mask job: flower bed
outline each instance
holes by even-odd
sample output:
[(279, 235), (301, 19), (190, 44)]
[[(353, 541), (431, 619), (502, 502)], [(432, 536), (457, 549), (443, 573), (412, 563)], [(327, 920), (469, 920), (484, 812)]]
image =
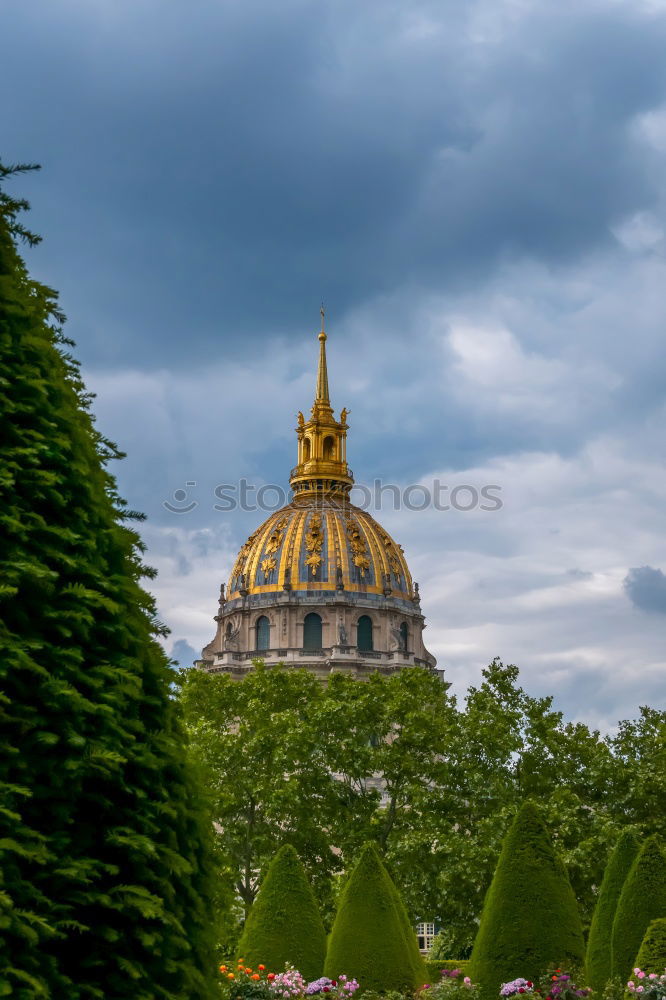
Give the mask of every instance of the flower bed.
[(664, 974), (660, 975), (656, 973), (647, 973), (638, 968), (633, 969), (634, 978), (627, 983), (627, 989), (631, 994), (644, 1000), (666, 1000), (666, 970), (664, 970)]
[(301, 1000), (321, 994), (327, 994), (326, 1000), (349, 1000), (360, 986), (357, 981), (341, 974), (336, 981), (325, 977), (309, 982), (296, 969), (289, 967), (280, 973), (269, 972), (263, 964), (258, 965), (255, 969), (246, 965), (240, 959), (235, 967), (221, 964), (219, 971), (222, 978), (222, 992), (226, 1000)]

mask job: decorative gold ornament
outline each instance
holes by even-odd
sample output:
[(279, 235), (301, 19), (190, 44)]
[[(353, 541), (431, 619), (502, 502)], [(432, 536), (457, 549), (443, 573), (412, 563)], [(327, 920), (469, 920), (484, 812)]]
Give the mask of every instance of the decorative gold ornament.
[(305, 564), (309, 566), (313, 577), (315, 576), (322, 561), (321, 551), (324, 539), (322, 525), (322, 519), (320, 514), (314, 513), (310, 519), (308, 530), (305, 535), (305, 544), (308, 555), (305, 560)]
[(288, 519), (285, 517), (280, 520), (273, 530), (265, 546), (265, 554), (272, 554), (278, 551), (283, 540), (285, 527)]
[(247, 561), (252, 551), (254, 542), (259, 532), (257, 531), (252, 534), (243, 545), (239, 553), (231, 575), (231, 579), (234, 580), (244, 572)]
[(366, 542), (361, 533), (359, 525), (352, 517), (347, 517), (347, 536), (349, 540), (352, 553), (352, 560), (355, 566), (359, 569), (361, 577), (363, 578), (370, 565)]
[(267, 579), (272, 571), (276, 568), (277, 563), (275, 557), (271, 556), (263, 559), (261, 563), (261, 568), (264, 574), (264, 578)]

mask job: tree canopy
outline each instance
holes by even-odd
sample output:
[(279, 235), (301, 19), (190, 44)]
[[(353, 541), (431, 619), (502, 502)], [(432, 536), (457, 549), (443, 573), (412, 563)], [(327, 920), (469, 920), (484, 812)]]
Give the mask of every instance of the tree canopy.
[(209, 771), (208, 781), (214, 793), (219, 847), (247, 907), (253, 901), (259, 874), (283, 842), (293, 843), (313, 883), (326, 922), (330, 924), (339, 879), (367, 840), (374, 840), (387, 863), (412, 920), (427, 919), (440, 923), (450, 959), (468, 956), (505, 832), (525, 797), (540, 804), (543, 820), (568, 871), (585, 927), (589, 924), (609, 853), (623, 829), (645, 837), (666, 823), (666, 767), (664, 760), (666, 713), (644, 708), (638, 720), (621, 723), (616, 735), (604, 737), (580, 723), (568, 723), (553, 707), (553, 698), (532, 698), (520, 687), (517, 667), (494, 660), (460, 705), (437, 676), (417, 667), (388, 677), (374, 673), (367, 682), (335, 673), (325, 687), (304, 671), (260, 667), (240, 682), (195, 670), (184, 672), (181, 696), (194, 749)]
[(0, 832), (1, 884), (0, 994), (15, 997), (122, 998), (135, 999), (212, 996), (211, 876), (208, 817), (185, 751), (186, 736), (170, 690), (173, 674), (159, 643), (154, 603), (139, 582), (146, 574), (139, 536), (126, 524), (129, 515), (106, 464), (120, 454), (94, 427), (83, 383), (60, 328), (63, 321), (55, 292), (30, 278), (15, 241), (37, 242), (17, 217), (26, 204), (7, 195), (4, 185), (17, 170), (0, 166), (0, 631), (0, 724), (4, 738), (0, 758)]

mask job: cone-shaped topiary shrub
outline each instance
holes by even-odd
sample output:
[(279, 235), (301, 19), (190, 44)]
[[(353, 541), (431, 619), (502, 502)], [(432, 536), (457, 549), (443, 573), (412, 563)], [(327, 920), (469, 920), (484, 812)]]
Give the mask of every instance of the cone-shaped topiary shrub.
[(394, 901), (402, 927), (407, 949), (410, 956), (410, 964), (417, 984), (422, 985), (429, 980), (429, 976), (427, 966), (418, 946), (418, 941), (415, 930), (411, 922), (404, 902), (389, 873), (389, 882), (393, 892)]
[(634, 966), (646, 972), (662, 974), (666, 968), (666, 916), (651, 922), (645, 935), (635, 961)]
[(521, 807), (504, 841), (495, 873), (485, 901), (468, 973), (479, 986), (484, 997), (496, 997), (501, 983), (521, 976), (535, 980), (554, 965), (583, 964), (584, 940), (576, 901), (564, 866), (554, 849), (549, 835), (534, 805), (528, 802)]
[[(17, 236), (33, 241), (16, 219), (22, 205), (0, 189), (0, 726), (0, 995), (19, 1000), (42, 998), (152, 1000), (214, 996), (212, 927), (207, 852), (210, 823), (202, 813), (186, 757), (184, 734), (170, 690), (174, 675), (157, 640), (154, 600), (142, 589), (142, 547), (106, 466), (118, 451), (95, 430), (81, 378), (58, 328), (61, 321), (55, 293), (31, 279), (17, 250)], [(0, 186), (15, 171), (0, 164)]]
[(291, 964), (310, 980), (320, 977), (323, 972), (326, 950), (326, 934), (314, 895), (306, 874), (294, 848), (286, 844), (277, 853), (266, 871), (258, 895), (249, 912), (238, 948), (239, 953), (248, 965), (254, 967), (262, 962), (268, 969), (279, 972), (283, 970), (286, 963)]
[(586, 983), (596, 992), (601, 992), (611, 977), (611, 945), (612, 929), (619, 898), (628, 873), (638, 853), (639, 845), (637, 838), (631, 831), (625, 831), (620, 836), (608, 860), (600, 888), (589, 931), (586, 954)]
[(655, 835), (645, 841), (626, 878), (618, 903), (612, 931), (612, 973), (627, 982), (644, 936), (651, 921), (666, 916), (666, 858)]
[(324, 974), (332, 979), (344, 973), (359, 980), (361, 990), (390, 991), (410, 991), (422, 983), (422, 977), (416, 974), (412, 952), (406, 939), (404, 921), (396, 902), (396, 890), (374, 844), (368, 844), (363, 849), (342, 891), (328, 945)]

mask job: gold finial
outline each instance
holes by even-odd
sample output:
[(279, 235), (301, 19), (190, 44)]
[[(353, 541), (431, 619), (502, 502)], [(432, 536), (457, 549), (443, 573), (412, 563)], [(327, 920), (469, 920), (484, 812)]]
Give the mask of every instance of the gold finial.
[(325, 310), (322, 303), (320, 311), (322, 319), (322, 327), (318, 337), (320, 344), (320, 351), (317, 378), (316, 393), (315, 404), (320, 403), (330, 406), (325, 344), (327, 337), (324, 327)]

